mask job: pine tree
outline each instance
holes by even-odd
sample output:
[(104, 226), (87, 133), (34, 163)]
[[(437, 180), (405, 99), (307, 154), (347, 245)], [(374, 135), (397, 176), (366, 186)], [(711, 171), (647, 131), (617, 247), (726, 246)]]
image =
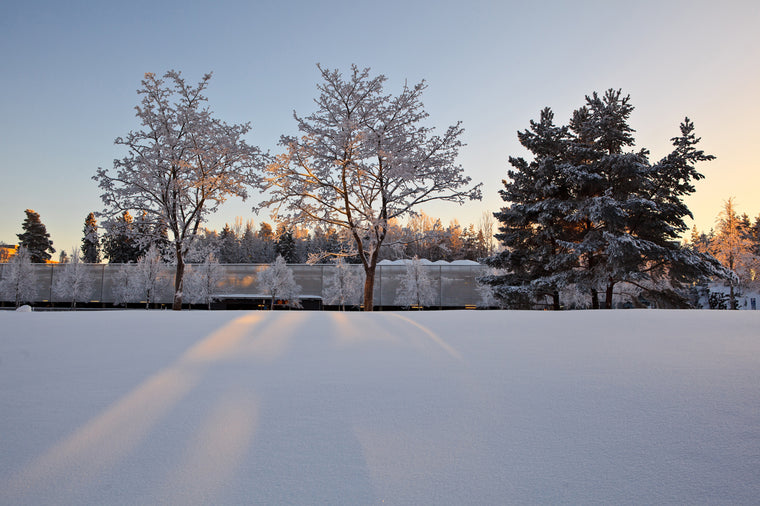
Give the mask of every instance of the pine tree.
[(243, 234), (239, 241), (241, 257), (239, 260), (244, 263), (252, 263), (256, 255), (257, 243), (256, 233), (253, 230), (253, 221), (249, 220), (246, 224)]
[(219, 236), (219, 263), (237, 263), (239, 246), (238, 239), (235, 233), (228, 224), (225, 223), (225, 226)]
[(537, 295), (553, 292), (553, 306), (559, 308), (558, 291), (571, 284), (590, 293), (592, 308), (612, 308), (614, 288), (621, 283), (632, 284), (654, 300), (666, 298), (669, 305), (687, 305), (688, 301), (677, 293), (700, 276), (725, 275), (726, 271), (711, 257), (680, 245), (679, 236), (687, 230), (684, 219), (692, 216), (682, 199), (694, 191), (693, 182), (703, 177), (695, 168), (695, 163), (714, 159), (698, 149), (693, 124), (687, 117), (681, 125), (681, 136), (672, 139), (674, 150), (655, 165), (649, 162), (647, 149), (631, 150), (635, 142), (628, 121), (633, 108), (629, 96), (623, 96), (620, 90), (609, 90), (603, 95), (587, 96), (585, 105), (574, 112), (568, 127), (554, 127), (550, 109), (543, 110), (540, 123), (531, 123), (531, 130), (519, 134), (520, 142), (534, 154), (534, 160), (509, 159), (516, 170), (509, 172), (511, 181), (505, 181), (501, 197), (511, 204), (494, 215), (502, 224), (496, 237), (506, 246), (505, 251), (488, 260), (489, 265), (504, 269), (507, 273), (501, 277), (486, 276), (482, 280), (496, 286), (497, 296), (522, 298), (521, 303), (528, 304)]
[(568, 126), (555, 126), (553, 112), (547, 107), (541, 111), (539, 122), (531, 121), (530, 129), (518, 133), (519, 142), (534, 155), (530, 163), (521, 157), (509, 157), (513, 170), (508, 171), (509, 180), (503, 180), (504, 187), (500, 192), (502, 199), (510, 204), (493, 215), (501, 224), (495, 237), (506, 247), (502, 252), (486, 260), (487, 265), (500, 270), (504, 274), (483, 276), (480, 280), (494, 287), (494, 295), (508, 307), (519, 308), (531, 307), (537, 299), (550, 296), (554, 310), (560, 309), (559, 290), (570, 281), (570, 274), (577, 264), (576, 258), (562, 242), (574, 239), (574, 229), (566, 219), (572, 206), (569, 176), (563, 168), (567, 165), (569, 136)]
[(14, 302), (16, 309), (24, 302), (30, 302), (34, 300), (36, 295), (36, 287), (31, 257), (30, 253), (24, 246), (20, 246), (16, 252), (3, 267), (2, 272), (2, 279), (0, 279), (0, 296), (5, 300)]
[(83, 231), (84, 235), (81, 248), (82, 252), (82, 261), (86, 263), (100, 263), (100, 241), (97, 229), (97, 222), (94, 213), (90, 212), (86, 218)]
[(124, 211), (120, 216), (113, 220), (106, 223), (105, 227), (106, 231), (102, 239), (102, 249), (104, 257), (108, 259), (110, 263), (133, 263), (137, 262), (141, 255), (141, 248), (137, 241), (134, 229), (134, 221), (131, 215), (128, 211)]
[(286, 263), (296, 263), (297, 259), (296, 250), (296, 244), (291, 230), (282, 225), (281, 225), (278, 231), (278, 237), (276, 249), (276, 254), (283, 257)]
[(258, 244), (257, 252), (254, 259), (254, 263), (270, 263), (274, 261), (276, 257), (276, 245), (272, 226), (266, 222), (261, 222), (258, 232), (257, 231)]
[(39, 214), (30, 209), (25, 210), (26, 218), (22, 224), (23, 234), (17, 234), (19, 241), (19, 245), (26, 248), (33, 263), (45, 263), (51, 259), (51, 254), (56, 251), (44, 224), (40, 220)]

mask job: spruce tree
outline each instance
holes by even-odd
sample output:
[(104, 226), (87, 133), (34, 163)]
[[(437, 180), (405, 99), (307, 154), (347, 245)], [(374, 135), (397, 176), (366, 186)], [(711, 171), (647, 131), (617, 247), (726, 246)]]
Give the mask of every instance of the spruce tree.
[(276, 253), (278, 256), (282, 256), (286, 263), (296, 263), (297, 259), (295, 241), (291, 230), (282, 226), (279, 230), (278, 238), (276, 248)]
[(689, 282), (706, 275), (725, 275), (726, 271), (710, 256), (680, 245), (679, 236), (687, 230), (684, 219), (692, 216), (682, 199), (694, 191), (693, 182), (703, 177), (695, 168), (695, 163), (714, 159), (694, 147), (700, 141), (693, 134), (694, 126), (688, 118), (681, 124), (681, 136), (672, 139), (674, 150), (656, 164), (650, 163), (647, 149), (633, 150), (635, 140), (628, 120), (633, 109), (629, 96), (623, 96), (620, 90), (608, 90), (602, 97), (596, 93), (586, 97), (586, 104), (574, 112), (567, 127), (555, 127), (550, 109), (542, 110), (540, 123), (531, 122), (530, 130), (518, 134), (521, 143), (535, 155), (530, 163), (520, 158), (509, 158), (513, 168), (500, 194), (509, 205), (493, 215), (502, 223), (496, 236), (506, 247), (504, 252), (489, 259), (487, 264), (504, 270), (507, 274), (484, 277), (484, 281), (494, 286), (496, 295), (509, 302), (530, 306), (538, 296), (551, 294), (555, 309), (559, 307), (558, 290), (572, 284), (590, 295), (593, 308), (612, 308), (614, 288), (619, 283), (630, 283), (652, 300), (667, 300), (669, 305), (686, 305), (687, 301), (677, 292)]
[(81, 260), (85, 263), (100, 263), (100, 241), (97, 229), (97, 222), (94, 213), (90, 212), (86, 218), (83, 231), (84, 236), (82, 240), (82, 247), (81, 245), (82, 255)]
[(26, 218), (22, 224), (23, 234), (17, 234), (20, 246), (26, 248), (29, 254), (32, 263), (45, 263), (51, 259), (51, 254), (56, 251), (53, 247), (52, 242), (44, 224), (40, 220), (39, 214), (30, 209), (25, 210)]
[(223, 229), (219, 236), (219, 257), (218, 261), (221, 263), (237, 263), (238, 257), (238, 239), (235, 233), (227, 223)]
[(102, 239), (102, 248), (104, 256), (108, 259), (110, 263), (136, 263), (141, 255), (141, 249), (135, 237), (134, 225), (134, 221), (131, 215), (128, 211), (124, 211), (119, 217), (106, 224), (106, 231)]
[(502, 252), (485, 260), (489, 266), (503, 270), (504, 274), (486, 276), (481, 280), (494, 287), (494, 295), (508, 307), (519, 308), (530, 307), (538, 299), (549, 297), (555, 310), (560, 309), (559, 289), (567, 283), (571, 269), (576, 266), (575, 257), (559, 242), (571, 240), (574, 229), (567, 220), (571, 204), (569, 175), (563, 169), (567, 163), (568, 127), (555, 125), (553, 113), (548, 107), (540, 112), (540, 121), (530, 121), (530, 129), (518, 133), (519, 142), (535, 156), (530, 162), (520, 157), (509, 157), (513, 170), (508, 171), (509, 180), (503, 180), (504, 188), (499, 192), (503, 200), (511, 204), (493, 214), (500, 224), (495, 238), (505, 246)]

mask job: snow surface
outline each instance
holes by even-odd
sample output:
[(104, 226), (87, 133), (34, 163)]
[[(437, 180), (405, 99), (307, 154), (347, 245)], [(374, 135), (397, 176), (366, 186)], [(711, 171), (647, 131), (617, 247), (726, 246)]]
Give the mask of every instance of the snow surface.
[(0, 504), (434, 504), (581, 503), (630, 504), (758, 503), (760, 483), (760, 311), (639, 311), (564, 312), (468, 311), (406, 313), (133, 311), (43, 313), (0, 312)]

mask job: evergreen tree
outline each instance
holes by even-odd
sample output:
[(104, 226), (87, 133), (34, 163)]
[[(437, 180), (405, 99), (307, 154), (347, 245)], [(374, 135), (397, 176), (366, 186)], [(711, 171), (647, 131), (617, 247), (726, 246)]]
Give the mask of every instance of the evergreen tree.
[(134, 229), (134, 221), (131, 215), (128, 211), (124, 211), (120, 216), (105, 225), (105, 233), (102, 239), (102, 249), (104, 257), (108, 259), (110, 263), (133, 263), (137, 262), (141, 255), (141, 248), (137, 241)]
[(239, 241), (240, 245), (240, 254), (241, 258), (239, 260), (244, 263), (252, 263), (256, 255), (257, 243), (256, 233), (253, 230), (253, 223), (250, 219), (246, 224), (243, 234)]
[[(649, 163), (647, 150), (631, 151), (634, 144), (633, 129), (627, 124), (633, 107), (620, 90), (609, 90), (603, 95), (587, 96), (585, 105), (574, 112), (568, 127), (554, 127), (550, 109), (543, 110), (540, 123), (531, 123), (531, 129), (518, 135), (522, 144), (534, 154), (534, 160), (509, 159), (514, 168), (501, 194), (510, 205), (494, 215), (502, 224), (496, 237), (507, 247), (504, 252), (489, 259), (489, 265), (503, 269), (508, 273), (502, 276), (486, 276), (484, 281), (497, 286), (497, 296), (519, 295), (526, 305), (538, 295), (552, 293), (554, 307), (559, 308), (559, 290), (571, 284), (590, 293), (593, 308), (612, 308), (614, 287), (620, 283), (632, 284), (653, 299), (667, 297), (674, 305), (684, 305), (688, 302), (676, 292), (700, 276), (726, 274), (713, 257), (680, 246), (679, 235), (687, 230), (684, 219), (692, 216), (682, 199), (694, 191), (693, 182), (703, 177), (694, 167), (695, 163), (714, 159), (694, 147), (700, 140), (693, 134), (694, 126), (687, 117), (681, 125), (681, 136), (672, 139), (674, 150), (656, 164)], [(604, 294), (604, 304), (600, 303), (600, 293)]]
[(493, 274), (483, 277), (481, 281), (493, 286), (495, 296), (507, 307), (526, 308), (542, 297), (551, 297), (553, 309), (560, 309), (559, 289), (569, 282), (570, 274), (578, 262), (562, 241), (573, 240), (574, 227), (570, 225), (567, 217), (572, 206), (569, 174), (563, 169), (567, 166), (569, 135), (568, 127), (554, 125), (554, 113), (547, 107), (540, 114), (540, 121), (530, 121), (530, 129), (518, 133), (519, 142), (534, 155), (530, 163), (521, 157), (509, 157), (513, 169), (508, 171), (509, 180), (503, 180), (504, 188), (499, 192), (503, 200), (511, 204), (493, 215), (500, 224), (496, 237), (505, 247), (502, 252), (486, 260), (487, 265), (500, 270), (503, 274)]
[(82, 240), (82, 244), (81, 248), (82, 252), (82, 261), (86, 263), (100, 263), (100, 241), (97, 229), (97, 222), (94, 213), (90, 212), (86, 218), (83, 231), (84, 236)]
[(26, 218), (22, 224), (23, 234), (17, 234), (19, 241), (19, 245), (25, 248), (28, 252), (32, 263), (45, 263), (51, 259), (51, 254), (56, 251), (44, 224), (40, 220), (39, 214), (30, 209), (25, 210)]
[(295, 240), (291, 230), (286, 228), (284, 225), (281, 225), (278, 231), (278, 238), (276, 248), (276, 253), (278, 256), (282, 256), (286, 263), (297, 263), (296, 246)]
[(219, 236), (219, 263), (237, 263), (238, 259), (238, 239), (235, 233), (226, 222), (225, 226)]
[(276, 257), (276, 245), (272, 226), (266, 222), (262, 222), (257, 233), (257, 237), (259, 241), (256, 255), (254, 259), (254, 263), (270, 263), (274, 261)]

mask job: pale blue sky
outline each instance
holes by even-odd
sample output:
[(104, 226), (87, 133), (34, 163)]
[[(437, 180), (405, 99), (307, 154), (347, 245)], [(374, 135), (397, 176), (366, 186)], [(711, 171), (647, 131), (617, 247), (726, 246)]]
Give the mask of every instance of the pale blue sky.
[[(688, 201), (700, 229), (710, 229), (724, 199), (735, 195), (738, 208), (754, 217), (760, 213), (760, 163), (756, 157), (760, 128), (760, 4), (755, 1), (645, 1), (427, 2), (411, 0), (374, 2), (316, 1), (199, 1), (189, 2), (25, 1), (7, 0), (0, 5), (0, 170), (2, 183), (0, 241), (15, 243), (27, 207), (39, 212), (58, 250), (79, 246), (86, 213), (101, 209), (97, 185), (90, 179), (98, 166), (111, 166), (113, 159), (125, 155), (112, 140), (139, 126), (133, 111), (142, 74), (178, 68), (191, 83), (209, 71), (215, 72), (207, 95), (217, 116), (230, 123), (250, 121), (254, 127), (247, 140), (275, 153), (279, 135), (297, 133), (291, 112), (311, 113), (319, 75), (315, 63), (346, 69), (353, 63), (389, 77), (389, 91), (397, 92), (404, 80), (428, 82), (424, 99), (431, 123), (441, 129), (461, 119), (467, 144), (459, 159), (472, 179), (485, 184), (484, 200), (464, 206), (439, 205), (423, 209), (445, 221), (476, 222), (484, 210), (494, 211), (503, 205), (497, 193), (506, 174), (508, 156), (524, 154), (515, 137), (544, 106), (553, 107), (558, 122), (566, 122), (572, 109), (582, 105), (585, 94), (614, 87), (629, 93), (636, 108), (631, 120), (639, 146), (648, 147), (655, 158), (666, 153), (684, 115), (694, 120), (704, 149), (719, 158), (699, 168), (708, 177)], [(218, 229), (238, 216), (268, 221), (267, 215), (252, 216), (249, 203), (229, 202), (209, 222)]]

